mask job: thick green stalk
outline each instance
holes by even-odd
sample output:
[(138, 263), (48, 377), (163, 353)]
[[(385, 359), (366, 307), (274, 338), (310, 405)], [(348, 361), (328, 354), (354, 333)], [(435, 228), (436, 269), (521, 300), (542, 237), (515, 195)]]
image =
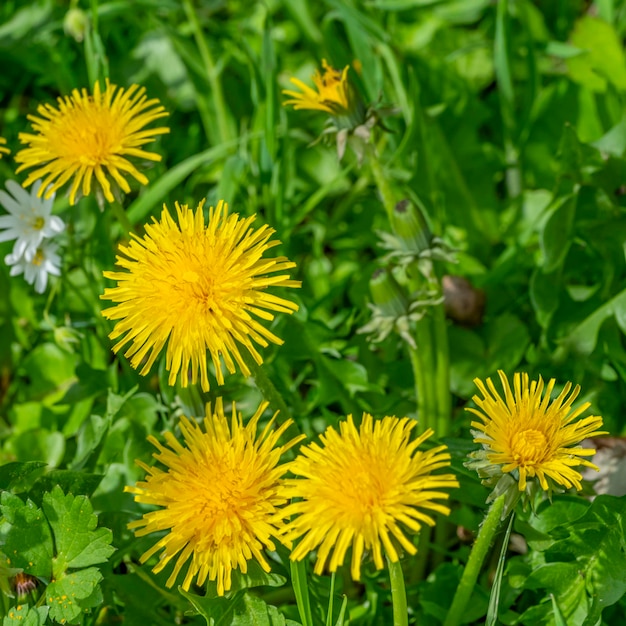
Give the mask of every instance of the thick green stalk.
[(435, 380), (437, 404), (435, 432), (438, 438), (444, 437), (449, 434), (452, 409), (450, 386), (449, 347), (444, 307), (443, 303), (433, 307), (433, 329), (435, 356)]
[(124, 232), (123, 237), (126, 238), (130, 238), (130, 235), (133, 231), (133, 227), (125, 211), (119, 202), (115, 201), (109, 205), (118, 221)]
[(506, 494), (502, 494), (493, 502), (480, 528), (452, 603), (445, 620), (444, 626), (457, 626), (461, 623), (487, 553), (496, 533), (500, 526)]
[(390, 222), (391, 223), (394, 209), (396, 205), (396, 199), (379, 159), (375, 146), (368, 144), (367, 153), (367, 159), (371, 169), (377, 187), (381, 196), (382, 201)]
[(218, 136), (212, 137), (211, 140), (224, 142), (231, 139), (230, 127), (230, 121), (228, 117), (222, 86), (217, 69), (203, 33), (201, 26), (194, 8), (192, 0), (183, 0), (184, 8), (192, 29), (193, 35), (206, 71), (211, 93), (211, 100), (214, 104), (217, 121), (215, 132)]
[[(291, 412), (282, 396), (266, 373), (262, 365), (257, 364), (255, 360), (248, 354), (244, 352), (242, 355), (246, 364), (249, 369), (257, 387), (267, 401), (274, 410), (279, 411), (278, 422), (283, 423), (289, 419), (293, 419)], [(294, 428), (299, 428), (294, 420)]]
[(400, 561), (392, 562), (387, 556), (387, 561), (389, 570), (391, 593), (392, 597), (393, 617), (393, 626), (408, 626), (408, 614), (406, 592), (401, 562)]
[(426, 431), (429, 427), (429, 413), (426, 400), (428, 396), (428, 387), (425, 375), (426, 368), (422, 358), (421, 345), (416, 348), (408, 347), (414, 378), (414, 384), (418, 410), (417, 415), (421, 431)]

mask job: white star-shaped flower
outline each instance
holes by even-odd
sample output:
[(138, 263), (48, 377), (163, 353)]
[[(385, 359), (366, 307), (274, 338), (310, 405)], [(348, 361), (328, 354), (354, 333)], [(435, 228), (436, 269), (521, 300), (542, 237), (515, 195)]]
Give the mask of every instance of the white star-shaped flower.
[(30, 193), (14, 181), (10, 180), (5, 183), (7, 189), (11, 195), (0, 189), (0, 203), (10, 214), (0, 216), (0, 242), (16, 239), (11, 256), (16, 259), (23, 257), (28, 261), (33, 259), (44, 239), (53, 237), (64, 230), (66, 224), (57, 216), (51, 215), (54, 196), (47, 200), (36, 197), (42, 182), (37, 180)]
[(33, 255), (29, 258), (25, 255), (18, 255), (11, 253), (5, 257), (5, 263), (11, 267), (10, 274), (12, 276), (23, 274), (26, 281), (30, 284), (34, 284), (36, 293), (43, 293), (46, 288), (49, 274), (60, 276), (60, 268), (61, 258), (56, 254), (57, 244), (45, 240), (35, 251)]

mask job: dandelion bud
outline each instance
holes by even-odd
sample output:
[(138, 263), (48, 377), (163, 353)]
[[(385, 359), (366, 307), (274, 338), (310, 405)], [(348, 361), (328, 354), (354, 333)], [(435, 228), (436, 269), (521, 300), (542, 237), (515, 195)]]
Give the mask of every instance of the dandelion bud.
[(379, 308), (384, 315), (395, 317), (405, 315), (408, 310), (408, 300), (398, 283), (391, 273), (384, 269), (379, 269), (374, 272), (370, 281), (370, 291), (374, 305)]
[(405, 199), (397, 203), (392, 214), (391, 225), (394, 233), (403, 249), (408, 252), (413, 252), (420, 253), (426, 250), (430, 247), (432, 239), (432, 234), (428, 225), (420, 209), (414, 206), (409, 200)]
[(85, 12), (78, 8), (71, 8), (66, 14), (63, 22), (63, 26), (65, 34), (74, 38), (75, 41), (79, 43), (83, 41), (87, 29), (89, 24), (88, 18)]

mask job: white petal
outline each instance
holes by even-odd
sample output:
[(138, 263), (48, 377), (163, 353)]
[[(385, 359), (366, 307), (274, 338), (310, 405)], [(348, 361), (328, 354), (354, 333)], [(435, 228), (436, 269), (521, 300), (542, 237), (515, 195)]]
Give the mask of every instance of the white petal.
[(5, 185), (6, 187), (13, 196), (18, 203), (24, 207), (29, 207), (30, 203), (30, 197), (28, 192), (20, 185), (16, 181), (8, 180)]
[[(10, 213), (14, 215), (21, 215), (24, 211), (23, 207), (19, 204), (10, 196), (4, 191), (0, 190), (0, 204)], [(8, 183), (13, 181), (7, 181), (7, 186)]]

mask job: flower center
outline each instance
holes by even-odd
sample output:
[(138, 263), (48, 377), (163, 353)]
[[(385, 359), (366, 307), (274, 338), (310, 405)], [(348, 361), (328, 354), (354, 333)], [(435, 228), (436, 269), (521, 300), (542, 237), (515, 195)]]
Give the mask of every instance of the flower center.
[(511, 453), (514, 460), (521, 464), (533, 464), (540, 461), (543, 458), (547, 448), (548, 442), (543, 432), (533, 429), (529, 429), (515, 433), (512, 438), (511, 443)]
[(43, 263), (44, 259), (43, 252), (42, 254), (41, 250), (37, 250), (37, 251), (33, 258), (31, 262), (33, 264), (31, 265), (39, 266)]
[[(45, 220), (43, 217), (39, 216), (37, 217), (36, 217), (32, 220), (31, 225), (34, 230), (40, 230), (44, 228), (45, 224)], [(35, 209), (32, 210), (35, 211)]]

